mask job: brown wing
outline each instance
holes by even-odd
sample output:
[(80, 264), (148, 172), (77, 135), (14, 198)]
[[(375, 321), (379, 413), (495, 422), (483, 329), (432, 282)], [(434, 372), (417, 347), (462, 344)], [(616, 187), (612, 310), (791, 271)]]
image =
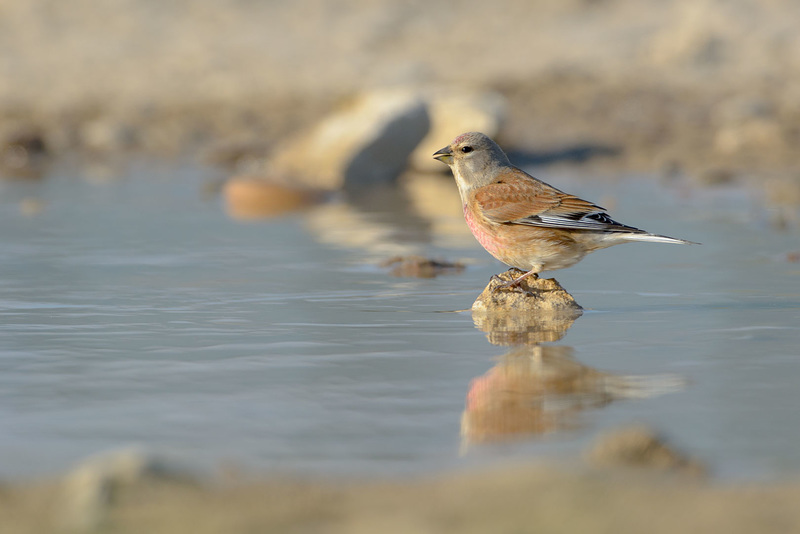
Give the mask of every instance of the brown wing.
[(526, 174), (518, 168), (498, 175), (496, 182), (483, 187), (475, 194), (474, 199), (482, 213), (489, 219), (497, 223), (509, 223), (532, 224), (531, 220), (542, 217), (556, 219), (577, 220), (588, 214), (605, 212), (601, 207), (572, 195), (565, 193)]

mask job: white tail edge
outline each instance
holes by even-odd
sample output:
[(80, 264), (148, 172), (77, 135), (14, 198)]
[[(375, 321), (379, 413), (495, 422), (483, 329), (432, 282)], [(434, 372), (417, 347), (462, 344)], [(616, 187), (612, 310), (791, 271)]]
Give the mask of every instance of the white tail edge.
[(699, 245), (700, 243), (661, 235), (646, 233), (627, 233), (622, 236), (624, 239), (632, 241), (652, 242), (678, 244), (686, 244)]

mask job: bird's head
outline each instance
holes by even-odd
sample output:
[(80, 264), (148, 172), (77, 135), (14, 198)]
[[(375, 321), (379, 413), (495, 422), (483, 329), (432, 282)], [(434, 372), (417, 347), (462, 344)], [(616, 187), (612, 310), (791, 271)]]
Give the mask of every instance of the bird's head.
[(466, 189), (482, 186), (492, 182), (499, 173), (511, 166), (507, 156), (494, 141), (484, 134), (477, 132), (468, 132), (456, 137), (450, 145), (441, 149), (433, 154), (434, 158), (450, 166), (462, 192)]

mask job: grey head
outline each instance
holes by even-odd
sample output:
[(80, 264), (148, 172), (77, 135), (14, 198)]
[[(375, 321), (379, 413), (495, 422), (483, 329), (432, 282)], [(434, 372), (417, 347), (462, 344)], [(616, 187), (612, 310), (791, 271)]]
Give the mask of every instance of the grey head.
[(498, 174), (512, 167), (506, 155), (502, 150), (491, 138), (480, 132), (469, 132), (460, 135), (453, 140), (451, 144), (434, 153), (433, 157), (438, 160), (449, 165), (455, 177), (462, 195), (468, 190), (491, 183)]

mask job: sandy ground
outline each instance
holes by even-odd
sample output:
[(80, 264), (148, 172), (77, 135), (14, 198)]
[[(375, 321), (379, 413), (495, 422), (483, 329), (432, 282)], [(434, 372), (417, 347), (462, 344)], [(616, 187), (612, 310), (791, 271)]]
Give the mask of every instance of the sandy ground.
[(302, 479), (282, 477), (209, 483), (152, 478), (111, 486), (103, 510), (76, 514), (69, 510), (61, 484), (43, 483), (3, 489), (0, 493), (0, 518), (5, 533), (26, 534), (49, 532), (168, 533), (226, 533), (275, 532), (332, 533), (532, 532), (543, 533), (582, 532), (632, 533), (637, 532), (668, 533), (682, 532), (781, 533), (800, 531), (800, 512), (796, 505), (800, 496), (800, 485), (757, 485), (721, 486), (675, 474), (655, 474), (626, 468), (606, 469), (528, 464), (409, 481), (365, 482)]
[(800, 38), (793, 23), (800, 18), (800, 4), (791, 0), (570, 0), (562, 2), (503, 0), (490, 4), (474, 0), (461, 2), (364, 0), (278, 2), (121, 0), (116, 2), (39, 0), (0, 0), (0, 138), (6, 146), (38, 136), (50, 154), (74, 151), (105, 154), (134, 151), (159, 154), (204, 150), (237, 142), (247, 149), (265, 151), (288, 134), (315, 121), (342, 99), (374, 88), (401, 86), (422, 87), (446, 85), (499, 91), (508, 97), (511, 109), (500, 139), (507, 148), (553, 156), (585, 147), (609, 147), (617, 155), (603, 160), (616, 168), (670, 173), (685, 172), (705, 182), (719, 182), (754, 174), (797, 178), (800, 158)]

